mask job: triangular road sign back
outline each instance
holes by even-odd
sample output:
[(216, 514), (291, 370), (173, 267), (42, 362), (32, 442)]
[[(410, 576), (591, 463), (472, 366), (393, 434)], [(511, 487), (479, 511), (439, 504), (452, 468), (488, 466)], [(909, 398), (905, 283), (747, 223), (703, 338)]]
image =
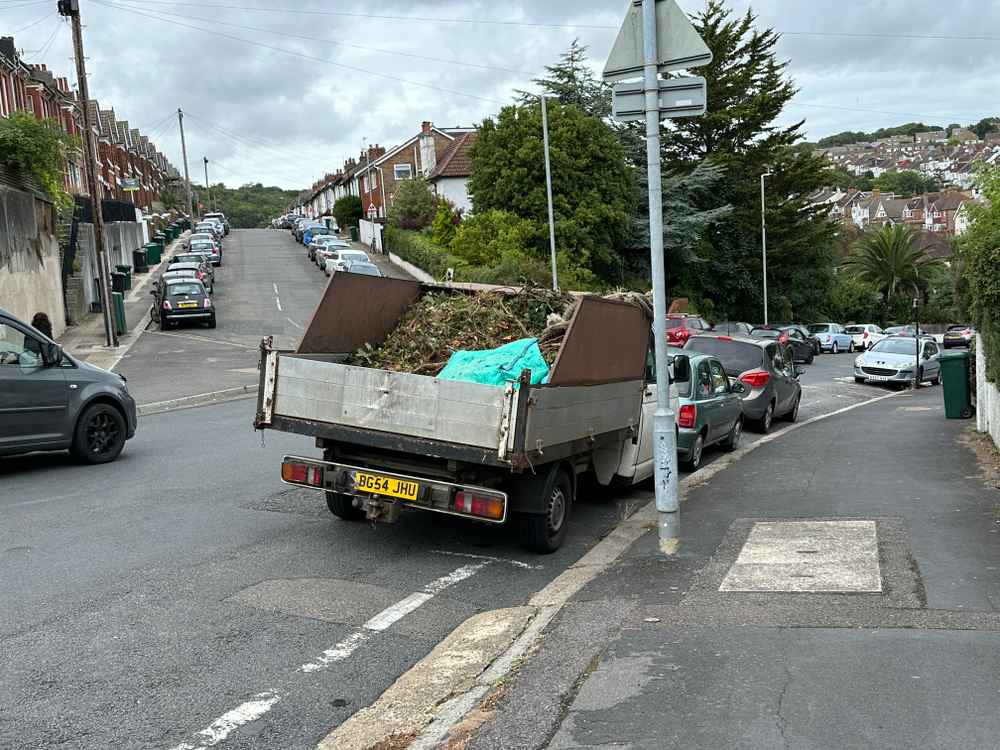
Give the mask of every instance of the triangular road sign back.
[[(713, 55), (687, 17), (674, 0), (656, 0), (657, 24), (657, 51), (660, 72), (696, 67), (710, 63)], [(644, 60), (643, 45), (642, 0), (633, 0), (604, 69), (603, 77), (605, 81), (627, 80), (642, 77)]]

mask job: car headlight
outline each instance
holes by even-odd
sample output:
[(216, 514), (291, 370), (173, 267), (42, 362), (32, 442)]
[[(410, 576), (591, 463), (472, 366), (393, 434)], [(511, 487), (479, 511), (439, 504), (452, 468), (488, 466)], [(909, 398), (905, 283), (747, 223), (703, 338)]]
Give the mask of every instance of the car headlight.
[(863, 362), (863, 358), (858, 356), (855, 360), (855, 367), (859, 368), (862, 366)]

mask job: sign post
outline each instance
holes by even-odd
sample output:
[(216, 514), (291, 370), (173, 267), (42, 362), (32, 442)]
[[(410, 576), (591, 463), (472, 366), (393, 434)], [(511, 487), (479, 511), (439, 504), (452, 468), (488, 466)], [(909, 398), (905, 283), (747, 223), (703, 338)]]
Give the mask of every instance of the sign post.
[[(660, 548), (665, 554), (674, 554), (678, 548), (680, 527), (675, 419), (670, 393), (670, 371), (667, 354), (665, 264), (663, 241), (662, 189), (660, 143), (660, 121), (668, 117), (693, 116), (704, 113), (706, 97), (704, 79), (676, 79), (660, 82), (658, 73), (704, 65), (713, 60), (711, 53), (675, 0), (633, 0), (604, 70), (605, 81), (626, 81), (641, 76), (642, 110), (646, 123), (651, 259), (654, 319), (653, 328), (657, 385), (657, 403), (653, 426), (654, 481)], [(614, 90), (615, 110), (624, 119), (640, 119), (635, 100), (639, 90), (637, 84), (619, 84)]]

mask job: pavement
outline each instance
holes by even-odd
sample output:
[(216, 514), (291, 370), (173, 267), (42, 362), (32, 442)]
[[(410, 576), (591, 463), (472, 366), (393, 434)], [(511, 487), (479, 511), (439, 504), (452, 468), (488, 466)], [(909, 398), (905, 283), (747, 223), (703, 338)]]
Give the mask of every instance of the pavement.
[(926, 388), (807, 426), (744, 455), (737, 464), (688, 489), (682, 509), (682, 543), (675, 557), (660, 554), (655, 531), (645, 534), (615, 563), (576, 594), (552, 622), (529, 659), (489, 697), (473, 720), (453, 731), (453, 746), (472, 749), (685, 748), (995, 748), (1000, 722), (995, 706), (1000, 688), (1000, 540), (997, 523), (998, 485), (983, 478), (967, 422), (944, 420), (940, 388)]
[(182, 249), (184, 239), (189, 235), (185, 231), (178, 239), (168, 245), (159, 263), (150, 267), (147, 273), (133, 275), (133, 287), (126, 293), (124, 300), (127, 332), (119, 338), (119, 347), (108, 347), (103, 314), (90, 314), (78, 324), (67, 328), (58, 340), (65, 350), (77, 358), (106, 369), (114, 369), (121, 358), (139, 339), (149, 323), (152, 281), (165, 271), (170, 258)]
[[(318, 455), (313, 441), (300, 436), (252, 431), (254, 403), (244, 400), (186, 408), (201, 395), (256, 387), (256, 346), (265, 334), (293, 347), (327, 281), (285, 231), (233, 230), (218, 277), (219, 327), (149, 331), (134, 343), (119, 365), (139, 403), (152, 406), (117, 463), (82, 467), (62, 453), (0, 459), (0, 748), (160, 748), (164, 750), (347, 747), (338, 737), (369, 738), (403, 714), (418, 728), (458, 690), (496, 673), (507, 691), (491, 695), (469, 740), (481, 747), (531, 747), (605, 739), (573, 729), (587, 725), (586, 687), (619, 652), (642, 678), (605, 717), (629, 746), (628, 711), (666, 715), (662, 692), (679, 671), (707, 668), (693, 640), (721, 634), (739, 646), (715, 690), (729, 702), (726, 673), (753, 684), (744, 653), (774, 671), (764, 640), (800, 618), (841, 617), (868, 628), (874, 616), (926, 617), (923, 633), (940, 636), (950, 618), (961, 617), (966, 637), (990, 635), (983, 557), (996, 537), (966, 538), (984, 518), (977, 470), (954, 440), (963, 426), (941, 420), (939, 387), (911, 396), (852, 382), (850, 355), (823, 355), (803, 374), (802, 420), (841, 413), (814, 424), (777, 424), (768, 439), (747, 433), (747, 454), (708, 453), (701, 471), (685, 475), (684, 542), (677, 560), (665, 562), (648, 530), (650, 486), (579, 498), (564, 548), (543, 558), (522, 551), (514, 528), (493, 528), (443, 516), (406, 512), (396, 526), (348, 524), (331, 517), (318, 493), (282, 485), (277, 472), (283, 454)], [(880, 555), (885, 546), (885, 593), (852, 595), (850, 608), (811, 593), (804, 609), (774, 602), (771, 594), (720, 593), (716, 589), (755, 517), (861, 517), (872, 514), (874, 505)], [(691, 655), (663, 656), (639, 636), (660, 644), (689, 638)], [(683, 689), (691, 707), (716, 700), (695, 683)], [(989, 665), (978, 645), (948, 657)], [(745, 687), (746, 701), (766, 701), (764, 683)], [(805, 618), (816, 633), (819, 625), (843, 636), (853, 629)], [(921, 462), (935, 470), (916, 493)], [(962, 512), (931, 504), (944, 493)], [(617, 687), (611, 682), (591, 688), (609, 696)], [(533, 616), (542, 601), (551, 618)]]

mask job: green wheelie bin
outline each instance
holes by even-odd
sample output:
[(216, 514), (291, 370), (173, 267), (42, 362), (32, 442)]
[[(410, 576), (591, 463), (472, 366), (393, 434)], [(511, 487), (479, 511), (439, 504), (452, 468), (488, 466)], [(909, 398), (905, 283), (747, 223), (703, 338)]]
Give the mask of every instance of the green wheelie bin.
[(967, 351), (946, 352), (939, 355), (946, 418), (953, 419), (967, 419), (973, 416), (974, 412), (971, 402), (971, 396), (969, 382), (970, 355)]

